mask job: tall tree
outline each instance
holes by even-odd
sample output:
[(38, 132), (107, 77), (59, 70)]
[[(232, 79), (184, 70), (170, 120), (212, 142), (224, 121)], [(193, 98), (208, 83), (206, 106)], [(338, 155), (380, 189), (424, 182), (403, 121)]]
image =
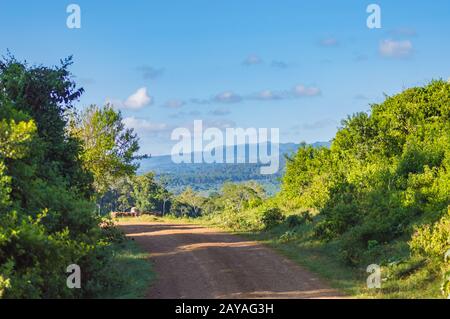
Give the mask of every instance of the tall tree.
[(120, 111), (114, 110), (113, 106), (109, 104), (103, 107), (92, 105), (85, 110), (79, 115), (74, 115), (71, 122), (70, 129), (71, 134), (83, 142), (83, 149), (82, 158), (84, 165), (94, 175), (94, 187), (99, 194), (105, 193), (113, 182), (122, 177), (126, 176), (130, 176), (134, 174), (138, 166), (134, 161), (136, 152), (139, 150), (138, 138), (134, 131), (125, 127)]

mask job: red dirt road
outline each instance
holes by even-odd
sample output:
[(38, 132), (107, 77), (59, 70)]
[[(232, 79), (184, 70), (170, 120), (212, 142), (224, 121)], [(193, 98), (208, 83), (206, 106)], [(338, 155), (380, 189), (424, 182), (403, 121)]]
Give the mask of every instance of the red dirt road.
[(338, 298), (343, 297), (338, 292), (330, 288), (315, 276), (301, 267), (270, 249), (255, 242), (244, 239), (239, 236), (233, 235), (216, 230), (195, 225), (184, 224), (152, 223), (131, 222), (118, 225), (129, 237), (134, 239), (143, 249), (149, 253), (157, 275), (157, 279), (149, 289), (147, 297), (153, 299), (167, 299), (246, 298)]

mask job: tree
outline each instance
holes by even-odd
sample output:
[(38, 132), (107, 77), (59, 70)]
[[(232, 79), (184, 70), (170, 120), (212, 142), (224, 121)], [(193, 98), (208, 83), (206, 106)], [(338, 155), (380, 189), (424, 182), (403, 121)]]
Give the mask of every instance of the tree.
[(160, 187), (155, 180), (154, 172), (150, 172), (143, 175), (133, 177), (131, 180), (132, 186), (132, 195), (134, 199), (137, 208), (142, 212), (152, 212), (159, 207), (159, 199)]
[(101, 108), (92, 105), (85, 110), (78, 116), (73, 114), (70, 129), (71, 134), (82, 142), (83, 146), (82, 160), (86, 169), (88, 169), (94, 175), (94, 184), (95, 188), (99, 194), (105, 193), (114, 181), (125, 176), (130, 176), (134, 174), (138, 166), (134, 161), (136, 152), (139, 150), (138, 138), (134, 131), (125, 127), (120, 111), (115, 111), (112, 105), (109, 104)]
[[(104, 275), (108, 270), (111, 253), (106, 249), (111, 240), (99, 226), (101, 218), (96, 214), (94, 203), (89, 200), (92, 192), (92, 176), (84, 167), (80, 159), (82, 147), (78, 140), (67, 134), (67, 113), (84, 90), (77, 89), (68, 68), (72, 61), (68, 58), (56, 67), (29, 66), (10, 57), (0, 61), (0, 297), (11, 298), (70, 298), (96, 296), (98, 292), (108, 281)], [(64, 269), (74, 262), (84, 269), (82, 289), (68, 289), (64, 284), (67, 278)]]
[(206, 199), (201, 196), (195, 192), (193, 191), (191, 187), (189, 187), (177, 197), (177, 201), (178, 201), (185, 204), (190, 206), (194, 217), (200, 215), (202, 205)]
[(248, 182), (240, 184), (226, 183), (223, 187), (221, 191), (221, 195), (222, 199), (226, 208), (236, 212), (240, 212), (250, 206), (255, 206), (262, 202), (262, 200), (265, 196), (264, 189), (258, 184), (254, 182)]

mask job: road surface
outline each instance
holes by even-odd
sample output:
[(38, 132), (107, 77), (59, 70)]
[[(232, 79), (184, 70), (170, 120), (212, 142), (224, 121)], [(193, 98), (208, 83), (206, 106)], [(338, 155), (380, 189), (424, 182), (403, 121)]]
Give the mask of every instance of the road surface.
[(129, 222), (118, 225), (129, 237), (134, 239), (144, 250), (148, 252), (153, 263), (157, 278), (148, 291), (147, 297), (153, 299), (181, 299), (232, 298), (339, 298), (343, 295), (330, 288), (316, 276), (272, 250), (256, 242), (247, 240), (242, 237), (222, 232), (217, 230), (189, 224), (153, 223)]

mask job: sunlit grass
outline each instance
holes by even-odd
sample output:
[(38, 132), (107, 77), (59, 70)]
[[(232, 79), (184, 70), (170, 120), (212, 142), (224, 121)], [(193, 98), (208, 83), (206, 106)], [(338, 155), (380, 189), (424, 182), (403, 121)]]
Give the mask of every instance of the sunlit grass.
[(149, 260), (149, 254), (142, 251), (135, 242), (126, 239), (123, 243), (115, 244), (113, 248), (115, 252), (114, 257), (114, 272), (118, 277), (116, 283), (107, 291), (100, 298), (115, 299), (139, 299), (144, 298), (148, 290), (156, 276), (153, 271), (151, 263)]

